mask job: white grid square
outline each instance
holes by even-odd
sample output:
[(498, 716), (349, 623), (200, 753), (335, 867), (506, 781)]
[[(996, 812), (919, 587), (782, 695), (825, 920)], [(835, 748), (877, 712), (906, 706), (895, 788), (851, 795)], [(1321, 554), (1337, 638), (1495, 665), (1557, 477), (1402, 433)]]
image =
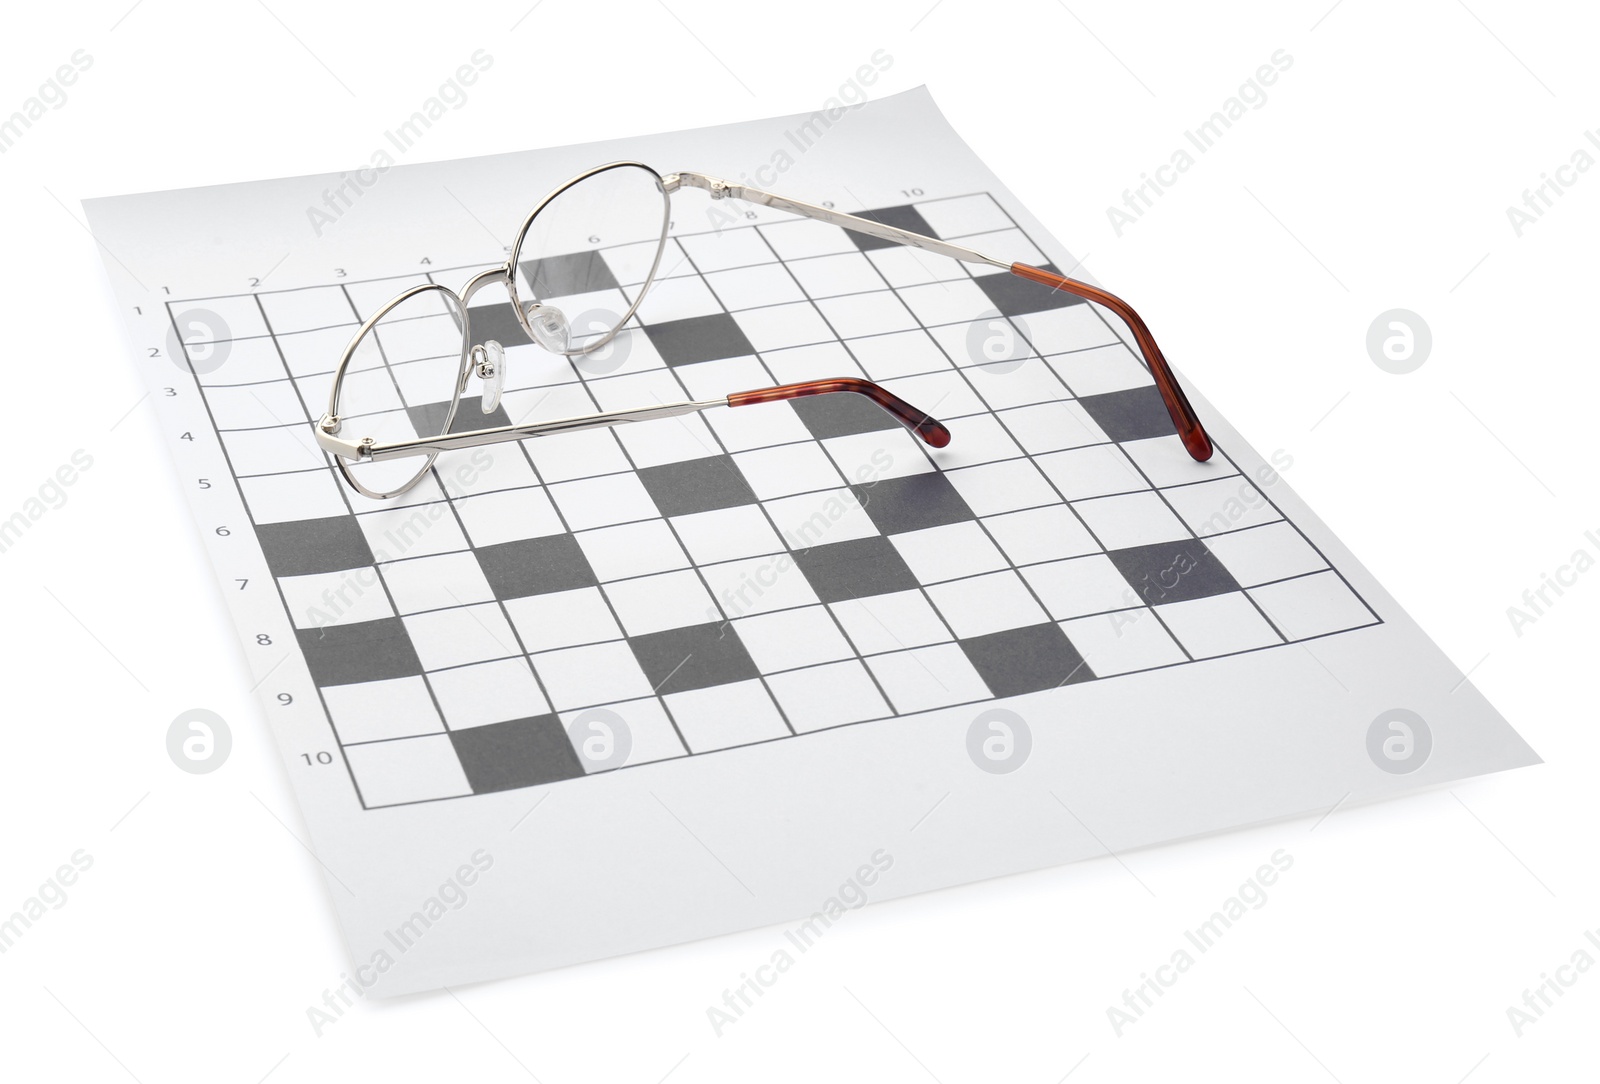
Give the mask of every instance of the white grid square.
[(1121, 341), (1088, 303), (1027, 314), (1024, 318), (1028, 338), (1037, 353), (1045, 356), (1112, 344)]
[(991, 414), (978, 414), (962, 418), (951, 426), (952, 443), (937, 453), (941, 467), (946, 470), (1020, 457), (1024, 453), (999, 421)]
[(756, 229), (741, 227), (678, 237), (678, 242), (696, 270), (703, 273), (751, 265), (777, 262), (773, 252)]
[(1010, 229), (1013, 224), (1009, 217), (993, 198), (986, 194), (969, 195), (927, 201), (917, 204), (918, 210), (940, 238), (951, 239), (976, 234)]
[(448, 735), (439, 734), (345, 747), (344, 751), (366, 807), (374, 807), (469, 795), (472, 791)]
[(844, 480), (822, 447), (815, 443), (805, 442), (734, 454), (732, 458), (758, 498), (765, 500), (838, 487)]
[(845, 294), (884, 290), (885, 284), (875, 268), (861, 252), (854, 251), (788, 262), (788, 268), (810, 298), (822, 298)]
[(455, 510), (475, 546), (482, 547), (505, 542), (562, 533), (563, 525), (546, 491), (540, 487), (507, 490), (461, 498), (455, 501)]
[(1136, 608), (1062, 622), (1061, 627), (1096, 677), (1105, 677), (1183, 662), (1188, 658), (1150, 609)]
[(1191, 533), (1152, 490), (1138, 493), (1090, 499), (1074, 503), (1073, 508), (1106, 549), (1113, 550), (1189, 538)]
[(796, 219), (763, 225), (758, 228), (778, 257), (785, 261), (793, 261), (827, 254), (859, 251), (843, 228), (815, 220)]
[(848, 483), (869, 484), (878, 479), (900, 477), (930, 472), (935, 469), (919, 440), (904, 429), (892, 429), (824, 439), (820, 443)]
[[(309, 423), (308, 408), (303, 405), (295, 385), (286, 379), (255, 385), (213, 387), (203, 393), (217, 429), (243, 429)], [(327, 402), (326, 392), (319, 396), (308, 396), (309, 409), (316, 411), (319, 418)], [(376, 405), (375, 409), (391, 409), (400, 405), (390, 385), (387, 397)], [(352, 374), (353, 379), (368, 374)]]
[(703, 566), (720, 562), (774, 553), (783, 549), (783, 543), (758, 505), (740, 505), (727, 508), (675, 517), (670, 521), (682, 544), (696, 563)]
[(239, 484), (252, 520), (259, 525), (330, 517), (347, 514), (349, 509), (344, 500), (342, 483), (330, 469), (239, 479)]
[(806, 670), (774, 675), (767, 680), (772, 693), (784, 708), (790, 723), (798, 734), (887, 716), (893, 713), (869, 673), (860, 661), (852, 659)]
[(923, 326), (960, 325), (959, 333), (964, 337), (972, 323), (990, 316), (999, 316), (994, 304), (978, 285), (970, 277), (926, 285), (905, 287), (896, 291), (901, 300)]
[(760, 672), (767, 674), (855, 657), (854, 652), (827, 609), (818, 605), (741, 618), (731, 623)]
[(603, 477), (558, 483), (547, 488), (570, 528), (575, 531), (653, 517), (659, 514), (653, 502), (636, 474), (622, 473)]
[(997, 415), (1021, 446), (1031, 454), (1039, 455), (1047, 452), (1105, 442), (1110, 440), (1079, 402), (1073, 400), (1025, 407), (1004, 411)]
[(705, 566), (700, 570), (724, 613), (728, 618), (736, 618), (818, 603), (818, 599), (809, 582), (787, 552)]
[(486, 661), (520, 654), (517, 638), (498, 604), (490, 603), (409, 615), (402, 618), (419, 659), (426, 670), (440, 670), (473, 662)]
[(995, 410), (1055, 401), (1070, 398), (1070, 392), (1046, 365), (1009, 362), (999, 363), (969, 366), (965, 370), (978, 394)]
[[(273, 339), (247, 340), (253, 349), (245, 350), (246, 342), (235, 342), (226, 363), (213, 375), (215, 383), (240, 383), (250, 378), (243, 375), (245, 371), (266, 367), (266, 356), (275, 343), (282, 356), (281, 362), (274, 353), (272, 367), (266, 378), (282, 377), (286, 365), (290, 374), (297, 377), (334, 371), (352, 336), (353, 327), (334, 327), (289, 334), (277, 333)], [(352, 360), (349, 371), (367, 369), (383, 364), (382, 355), (374, 348), (364, 348)]]
[(764, 507), (787, 545), (795, 549), (803, 549), (821, 542), (837, 542), (874, 536), (880, 533), (850, 489), (838, 489), (805, 494), (764, 502)]
[(717, 609), (694, 570), (682, 570), (605, 584), (603, 588), (627, 634), (634, 636), (712, 621)]
[(867, 655), (945, 642), (952, 640), (952, 634), (924, 595), (919, 589), (833, 603), (829, 606), (860, 655)]
[(1248, 592), (1281, 632), (1290, 640), (1301, 640), (1374, 623), (1375, 618), (1335, 572), (1327, 571), (1255, 588)]
[[(198, 383), (207, 388), (237, 385), (246, 385), (285, 378), (291, 371), (281, 357), (273, 339), (264, 337), (252, 339), (234, 339), (228, 345), (228, 355), (219, 367), (197, 374)], [(327, 369), (331, 371), (336, 364), (338, 356), (336, 352), (332, 361), (327, 362)], [(188, 356), (199, 357), (198, 343), (197, 348), (186, 352)], [(214, 365), (214, 354), (204, 354)]]
[(810, 302), (805, 302), (744, 310), (732, 315), (756, 351), (763, 353), (773, 350), (833, 340), (835, 337), (823, 318)]
[(445, 553), (469, 548), (467, 541), (448, 503), (438, 502), (411, 507), (385, 507), (357, 515), (357, 522), (376, 558), (380, 561)]
[(696, 690), (667, 694), (663, 698), (691, 751), (698, 753), (787, 736), (791, 733), (773, 701), (760, 681), (752, 680)]
[(1237, 592), (1157, 606), (1155, 610), (1184, 647), (1194, 658), (1208, 658), (1282, 643), (1283, 641), (1244, 594)]
[(1046, 454), (1035, 461), (1065, 498), (1069, 501), (1149, 489), (1149, 485), (1134, 465), (1115, 443), (1107, 443)]
[(850, 340), (847, 344), (867, 375), (876, 382), (951, 368), (951, 361), (928, 334), (920, 329)]
[(722, 304), (706, 283), (699, 277), (686, 276), (677, 278), (667, 278), (656, 281), (646, 293), (636, 312), (637, 318), (644, 324), (650, 324), (722, 313)]
[[(337, 326), (354, 327), (358, 322), (354, 307), (339, 286), (324, 286), (260, 294), (260, 300), (275, 333), (281, 334)], [(419, 314), (424, 311), (443, 312), (443, 308), (424, 296), (402, 306), (399, 312), (408, 315)], [(217, 310), (232, 323), (235, 309)], [(254, 314), (254, 321), (245, 323), (245, 327), (261, 325), (259, 314)], [(266, 332), (263, 328), (259, 331), (236, 331), (236, 334), (260, 334)]]
[(464, 550), (441, 555), (420, 557), (387, 563), (379, 567), (398, 612), (405, 614), (492, 601), (494, 596), (473, 553)]
[(526, 658), (515, 657), (437, 672), (429, 675), (429, 681), (451, 729), (462, 729), (517, 719), (534, 717), (549, 712), (549, 707)]
[(783, 264), (767, 264), (707, 274), (706, 279), (727, 310), (734, 311), (754, 307), (804, 301), (806, 296)]
[(891, 535), (890, 541), (920, 583), (929, 584), (1008, 568), (1007, 559), (994, 545), (977, 522), (968, 521)]
[(990, 534), (1014, 565), (1020, 566), (1099, 552), (1100, 546), (1069, 507), (1057, 504), (987, 518), (982, 521)]
[(1059, 498), (1045, 477), (1032, 462), (1023, 458), (948, 471), (946, 476), (976, 514), (986, 516), (1059, 502)]
[[(193, 354), (204, 352), (193, 349), (204, 345), (268, 335), (269, 331), (257, 303), (258, 295), (264, 303), (285, 295), (277, 294), (213, 297), (194, 304), (176, 303), (170, 309), (173, 330), (184, 347)], [(345, 304), (342, 319), (327, 322), (352, 322), (351, 310)], [(324, 288), (338, 294), (337, 287)], [(291, 327), (282, 330), (297, 330)]]
[(1008, 570), (929, 586), (926, 592), (958, 638), (966, 639), (1008, 629), (1020, 628), (1045, 622), (1047, 616), (1022, 579), (1013, 571)]
[(1102, 554), (1092, 554), (1081, 557), (1029, 566), (1020, 572), (1055, 619), (1059, 620), (1138, 606), (1140, 600), (1109, 558)]
[(403, 678), (323, 688), (321, 692), (341, 744), (380, 741), (442, 731), (444, 727), (423, 680), (419, 675)]
[(1293, 525), (1285, 521), (1207, 538), (1207, 547), (1241, 586), (1250, 587), (1269, 582), (1306, 574), (1326, 567), (1326, 562)]
[[(659, 699), (652, 697), (605, 706), (604, 711), (619, 718), (628, 731), (629, 748), (625, 761), (617, 764), (607, 763), (603, 767), (623, 767), (682, 756), (687, 752)], [(586, 771), (597, 770), (585, 754), (584, 742), (593, 732), (588, 712), (566, 712), (559, 716)]]
[(689, 561), (665, 520), (651, 519), (633, 523), (580, 532), (574, 536), (600, 581), (608, 581), (689, 567)]
[(845, 339), (916, 329), (918, 323), (913, 315), (891, 290), (884, 289), (877, 292), (846, 295), (819, 300), (814, 303), (840, 338)]
[(1152, 376), (1143, 364), (1125, 344), (1117, 342), (1110, 345), (1063, 354), (1049, 356), (1046, 360), (1078, 398), (1145, 386), (1152, 383)]
[(960, 648), (952, 643), (871, 656), (866, 661), (896, 709), (904, 715), (954, 704), (989, 699), (989, 689)]
[(504, 606), (518, 632), (526, 653), (536, 653), (579, 644), (593, 643), (621, 638), (622, 634), (607, 602), (598, 588), (589, 587), (565, 591), (545, 593), (507, 600)]
[(240, 476), (283, 473), (287, 471), (320, 469), (326, 465), (323, 455), (314, 443), (309, 426), (296, 424), (265, 429), (228, 431), (219, 434), (235, 473)]
[(604, 643), (548, 651), (534, 657), (534, 667), (548, 692), (553, 708), (572, 709), (651, 695), (653, 690), (626, 641), (611, 641)]
[(1198, 536), (1205, 537), (1276, 521), (1282, 518), (1278, 511), (1255, 486), (1241, 476), (1234, 477), (1165, 489), (1163, 493), (1171, 505)]

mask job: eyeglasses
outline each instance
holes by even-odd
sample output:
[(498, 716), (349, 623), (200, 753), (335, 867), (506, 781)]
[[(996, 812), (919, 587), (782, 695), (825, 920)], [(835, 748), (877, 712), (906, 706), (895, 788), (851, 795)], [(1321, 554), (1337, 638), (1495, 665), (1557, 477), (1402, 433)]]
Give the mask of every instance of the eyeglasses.
[[(952, 437), (945, 425), (873, 382), (848, 376), (730, 393), (726, 395), (454, 432), (455, 421), (472, 377), (481, 381), (481, 413), (495, 415), (505, 386), (508, 354), (494, 338), (474, 344), (467, 306), (480, 289), (499, 284), (508, 295), (516, 326), (544, 350), (570, 358), (593, 357), (621, 334), (655, 280), (669, 239), (671, 195), (683, 188), (705, 189), (713, 200), (744, 200), (967, 263), (999, 267), (1024, 279), (1095, 302), (1117, 315), (1130, 329), (1184, 447), (1197, 462), (1211, 458), (1212, 443), (1142, 318), (1121, 298), (1048, 269), (998, 260), (964, 246), (690, 171), (663, 175), (638, 162), (613, 162), (584, 172), (551, 192), (526, 217), (503, 265), (478, 273), (458, 292), (433, 282), (415, 286), (390, 299), (358, 328), (334, 372), (327, 413), (314, 425), (316, 439), (354, 490), (374, 499), (393, 499), (417, 485), (444, 451), (680, 416), (716, 407), (735, 407), (829, 394), (863, 395), (932, 447), (945, 447)], [(357, 466), (421, 456), (424, 462), (415, 471), (381, 482), (356, 477)], [(406, 400), (431, 401), (425, 388), (447, 373), (453, 378), (450, 400), (427, 407), (405, 406)], [(366, 385), (373, 409), (346, 415), (340, 399), (356, 384)], [(586, 305), (600, 296), (607, 298), (574, 320), (548, 300), (556, 297)], [(340, 432), (359, 418), (368, 433), (399, 432), (344, 440)], [(616, 312), (618, 291), (626, 303)], [(519, 283), (519, 267), (530, 289)]]

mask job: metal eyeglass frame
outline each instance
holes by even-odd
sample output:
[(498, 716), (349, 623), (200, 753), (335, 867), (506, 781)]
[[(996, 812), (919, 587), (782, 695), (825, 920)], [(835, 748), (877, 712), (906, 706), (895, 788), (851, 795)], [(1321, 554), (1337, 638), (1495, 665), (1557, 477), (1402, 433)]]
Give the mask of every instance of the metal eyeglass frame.
[[(373, 499), (389, 499), (409, 491), (425, 476), (442, 451), (678, 416), (716, 407), (734, 407), (822, 394), (853, 393), (869, 398), (930, 446), (944, 447), (951, 437), (946, 426), (872, 382), (855, 378), (835, 378), (733, 393), (718, 398), (677, 402), (452, 433), (451, 428), (471, 374), (483, 371), (482, 347), (472, 344), (467, 312), (471, 297), (485, 286), (503, 281), (519, 324), (532, 341), (567, 356), (586, 354), (610, 342), (633, 316), (656, 277), (668, 235), (671, 193), (683, 188), (705, 189), (713, 200), (734, 199), (765, 206), (960, 261), (997, 267), (1027, 280), (1098, 303), (1115, 313), (1130, 329), (1186, 451), (1198, 462), (1211, 458), (1212, 443), (1146, 325), (1134, 309), (1115, 295), (1043, 268), (999, 260), (960, 245), (695, 172), (660, 174), (640, 162), (618, 161), (587, 170), (552, 191), (526, 217), (504, 265), (477, 274), (458, 293), (435, 282), (416, 286), (388, 301), (361, 325), (341, 356), (331, 387), (328, 411), (314, 426), (315, 438), (354, 490)], [(537, 298), (523, 301), (516, 281), (521, 251), (535, 219), (554, 199), (582, 181), (618, 167), (638, 167), (655, 177), (663, 196), (662, 228), (654, 261), (632, 304), (610, 331), (581, 347), (560, 349), (535, 330), (535, 317), (543, 306)], [(439, 436), (379, 442), (370, 437), (354, 441), (341, 439), (340, 396), (347, 369), (361, 342), (386, 315), (402, 304), (429, 291), (440, 291), (454, 310), (463, 334), (458, 377)], [(352, 475), (351, 465), (424, 455), (424, 465), (399, 487), (384, 491), (372, 490)]]

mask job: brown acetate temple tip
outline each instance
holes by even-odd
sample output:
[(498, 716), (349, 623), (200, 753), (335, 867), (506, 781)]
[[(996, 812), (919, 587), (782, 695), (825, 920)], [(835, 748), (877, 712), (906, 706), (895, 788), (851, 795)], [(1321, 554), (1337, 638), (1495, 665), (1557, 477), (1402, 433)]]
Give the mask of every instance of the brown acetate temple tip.
[(943, 448), (951, 442), (951, 435), (947, 427), (877, 384), (857, 378), (833, 378), (822, 380), (778, 386), (750, 391), (733, 393), (726, 397), (730, 407), (772, 402), (817, 395), (837, 393), (854, 393), (870, 399), (932, 447)]
[(1202, 462), (1209, 460), (1213, 453), (1213, 445), (1144, 321), (1131, 306), (1115, 295), (1049, 270), (1014, 262), (1010, 267), (1012, 273), (1027, 280), (1086, 299), (1108, 308), (1127, 324), (1134, 336), (1183, 445), (1192, 459)]

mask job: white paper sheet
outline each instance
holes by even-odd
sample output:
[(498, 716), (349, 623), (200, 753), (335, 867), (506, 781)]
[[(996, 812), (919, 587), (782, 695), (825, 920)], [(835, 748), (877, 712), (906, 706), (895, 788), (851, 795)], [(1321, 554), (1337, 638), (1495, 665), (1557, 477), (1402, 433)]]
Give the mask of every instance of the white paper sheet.
[[(620, 362), (575, 367), (508, 336), (507, 417), (521, 421), (831, 376), (868, 376), (949, 423), (955, 440), (938, 452), (854, 412), (779, 404), (445, 455), (419, 491), (386, 505), (343, 489), (311, 437), (332, 369), (360, 319), (406, 286), (433, 280), (453, 288), (498, 262), (534, 200), (578, 171), (618, 158), (705, 172), (855, 213), (871, 211), (1003, 258), (1072, 269), (1076, 263), (952, 132), (922, 90), (826, 116), (782, 118), (577, 147), (88, 201), (86, 208), (254, 674), (347, 938), (358, 992), (387, 995), (531, 971), (778, 922), (822, 930), (843, 907), (1376, 798), (1534, 762), (1538, 758), (1286, 485), (1283, 458), (1256, 454), (1191, 385), (1188, 391), (1220, 451), (1197, 465), (1150, 422), (1149, 380), (1112, 315), (1015, 290), (1015, 278), (904, 249), (864, 246), (842, 230), (686, 190), (675, 194), (669, 255)], [(444, 400), (420, 365), (394, 380), (394, 411)], [(503, 292), (472, 302), (474, 330), (508, 324)]]

